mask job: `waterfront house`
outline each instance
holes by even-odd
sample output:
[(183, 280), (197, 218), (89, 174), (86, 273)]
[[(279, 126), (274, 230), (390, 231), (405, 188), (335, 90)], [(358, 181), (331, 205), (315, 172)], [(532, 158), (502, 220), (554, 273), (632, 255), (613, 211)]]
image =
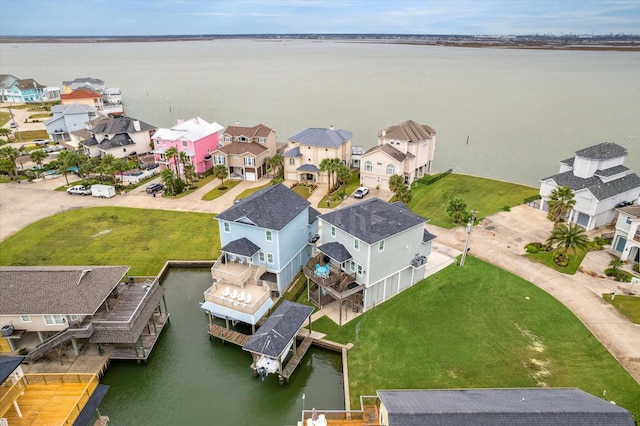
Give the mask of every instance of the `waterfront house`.
[(541, 197), (540, 210), (548, 210), (550, 196), (557, 187), (569, 187), (573, 192), (576, 203), (566, 218), (567, 222), (579, 224), (588, 231), (612, 223), (614, 219), (615, 208), (638, 199), (640, 195), (640, 178), (636, 173), (632, 173), (623, 163), (628, 153), (627, 149), (612, 142), (605, 142), (577, 151), (574, 157), (561, 161), (559, 173), (542, 179), (539, 192)]
[(126, 276), (129, 268), (124, 266), (64, 266), (50, 267), (40, 266), (0, 267), (0, 317), (4, 338), (13, 352), (35, 340), (36, 347), (28, 347), (27, 361), (33, 362), (64, 343), (70, 342), (73, 352), (77, 355), (83, 342), (113, 345), (111, 359), (131, 359), (146, 360), (168, 318), (165, 305), (163, 313), (160, 304), (164, 297), (164, 290), (155, 277), (139, 278)]
[[(177, 124), (171, 128), (160, 128), (153, 136), (153, 152), (156, 163), (160, 164), (162, 169), (169, 167), (175, 168), (176, 158), (167, 158), (165, 154), (168, 149), (175, 148), (180, 156), (182, 152), (187, 163), (194, 166), (196, 173), (203, 173), (213, 167), (212, 154), (220, 142), (223, 127), (217, 123), (209, 123), (198, 116), (189, 120), (178, 120)], [(178, 160), (181, 176), (185, 164)]]
[(90, 127), (91, 138), (83, 142), (84, 152), (87, 157), (102, 157), (107, 154), (111, 154), (116, 158), (123, 158), (151, 152), (151, 138), (156, 131), (156, 127), (131, 117), (115, 117), (104, 120), (97, 120), (95, 127)]
[(106, 88), (103, 80), (88, 77), (86, 78), (80, 78), (70, 81), (63, 81), (63, 94), (58, 96), (65, 103), (73, 100), (95, 106), (100, 112), (110, 116), (120, 116), (124, 114), (124, 107), (122, 103), (121, 93), (119, 88)]
[(403, 176), (405, 183), (408, 184), (430, 173), (434, 157), (436, 137), (437, 133), (434, 128), (410, 120), (378, 131), (378, 145), (368, 150), (361, 156), (360, 165), (360, 176), (361, 184), (370, 188), (379, 187), (389, 191), (389, 178), (393, 175)]
[(402, 203), (391, 204), (377, 198), (372, 198), (362, 202), (324, 214), (319, 217), (321, 233), (317, 254), (302, 268), (307, 279), (309, 299), (319, 307), (336, 300), (340, 305), (340, 318), (342, 318), (342, 306), (346, 302), (347, 308), (358, 312), (372, 308), (411, 286), (425, 277), (427, 260), (431, 252), (431, 244), (435, 236), (425, 230), (426, 219), (413, 213)]
[[(574, 426), (584, 425), (633, 426), (634, 422), (631, 413), (627, 410), (576, 388), (515, 388), (511, 389), (459, 389), (429, 390), (414, 389), (408, 390), (378, 390), (376, 396), (360, 396), (362, 410), (350, 412), (350, 419), (363, 419), (358, 424), (394, 426), (421, 425), (465, 426), (474, 424), (479, 425), (506, 426), (516, 425), (525, 426), (553, 425)], [(323, 419), (330, 421), (345, 418), (346, 411), (327, 411), (321, 413)], [(311, 426), (319, 424), (311, 420), (312, 411), (303, 411), (303, 424)]]
[(634, 263), (640, 263), (640, 205), (632, 205), (616, 209), (618, 215), (615, 227), (615, 232), (613, 240), (612, 248), (618, 255), (622, 261), (628, 261)]
[(285, 180), (308, 181), (319, 183), (328, 183), (327, 172), (320, 172), (320, 165), (323, 159), (338, 159), (342, 165), (350, 166), (351, 162), (352, 148), (352, 133), (345, 130), (334, 130), (332, 126), (328, 128), (308, 128), (297, 133), (289, 138), (289, 142), (283, 155), (284, 159), (284, 176)]
[(45, 127), (51, 140), (58, 143), (69, 140), (71, 138), (70, 134), (73, 132), (86, 129), (86, 123), (94, 118), (98, 117), (98, 112), (95, 107), (84, 104), (76, 103), (66, 105), (53, 105), (51, 108), (52, 117), (44, 122)]
[(1, 98), (3, 102), (12, 103), (28, 103), (41, 102), (45, 99), (46, 86), (39, 83), (33, 79), (22, 79), (16, 78), (10, 75), (0, 75), (2, 78), (0, 88), (2, 91)]
[(279, 297), (291, 284), (303, 265), (311, 258), (311, 244), (318, 231), (317, 211), (310, 207), (310, 203), (282, 184), (278, 184), (260, 190), (240, 201), (217, 216), (221, 246), (221, 254), (212, 267), (213, 285), (205, 291), (202, 308), (216, 316), (255, 325), (273, 304), (272, 297)]
[(102, 97), (102, 94), (94, 90), (87, 88), (78, 88), (69, 93), (65, 93), (61, 94), (61, 105), (69, 105), (75, 103), (79, 103), (94, 107), (99, 111), (102, 111), (104, 109), (104, 105)]
[(93, 416), (97, 407), (105, 395), (109, 387), (105, 385), (100, 385), (96, 375), (89, 373), (35, 373), (25, 374), (21, 366), (24, 357), (1, 357), (0, 362), (0, 417), (2, 425), (30, 425), (55, 424), (63, 425), (86, 424)]
[(63, 81), (63, 90), (64, 94), (69, 94), (78, 89), (85, 88), (93, 91), (99, 93), (103, 93), (105, 90), (105, 82), (100, 79), (89, 77), (82, 77), (67, 81)]
[(277, 135), (274, 130), (261, 124), (252, 127), (228, 126), (223, 135), (223, 139), (217, 149), (213, 152), (214, 164), (222, 164), (228, 168), (230, 178), (235, 179), (254, 181), (261, 179), (267, 172), (267, 160), (277, 154)]

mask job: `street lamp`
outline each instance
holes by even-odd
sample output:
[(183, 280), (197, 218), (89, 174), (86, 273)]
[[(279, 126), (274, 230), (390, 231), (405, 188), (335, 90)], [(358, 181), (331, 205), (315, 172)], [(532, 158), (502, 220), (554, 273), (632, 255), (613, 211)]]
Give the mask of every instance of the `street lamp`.
[(475, 221), (475, 217), (477, 212), (475, 209), (472, 214), (472, 216), (470, 220), (466, 226), (465, 230), (467, 234), (466, 242), (464, 250), (462, 256), (461, 261), (459, 266), (464, 266), (465, 261), (467, 253), (469, 249), (470, 237), (473, 225)]

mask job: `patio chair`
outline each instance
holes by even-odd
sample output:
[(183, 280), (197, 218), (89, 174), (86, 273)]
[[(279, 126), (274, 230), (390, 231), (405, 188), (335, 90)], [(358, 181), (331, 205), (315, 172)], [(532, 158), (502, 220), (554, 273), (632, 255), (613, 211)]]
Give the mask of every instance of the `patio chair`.
[(246, 304), (249, 304), (250, 303), (252, 299), (252, 295), (250, 294), (251, 293), (247, 294), (244, 300)]
[(243, 302), (245, 298), (245, 292), (243, 291), (242, 290), (238, 298), (239, 303), (240, 302)]
[(230, 296), (232, 299), (236, 299), (238, 297), (238, 293), (237, 289), (234, 289)]
[(228, 297), (230, 293), (230, 290), (228, 286), (223, 290), (222, 296), (223, 295), (224, 297)]

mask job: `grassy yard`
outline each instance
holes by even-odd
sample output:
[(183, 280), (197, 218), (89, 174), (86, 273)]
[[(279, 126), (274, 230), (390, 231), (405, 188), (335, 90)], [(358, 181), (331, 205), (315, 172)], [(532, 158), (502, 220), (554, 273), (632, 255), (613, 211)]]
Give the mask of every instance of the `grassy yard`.
[(374, 395), (377, 389), (497, 387), (577, 387), (600, 397), (607, 391), (606, 398), (632, 411), (640, 412), (640, 387), (575, 316), (559, 302), (542, 290), (514, 275), (469, 256), (465, 268), (451, 266), (341, 327), (324, 318), (313, 323), (314, 330), (327, 333), (327, 338), (345, 343), (352, 342), (356, 345), (348, 354), (350, 390), (354, 409), (358, 404), (353, 395)]
[(225, 194), (230, 190), (240, 183), (242, 181), (236, 180), (225, 180), (224, 185), (225, 190), (221, 188), (223, 185), (220, 185), (203, 195), (201, 199), (205, 201), (210, 201), (215, 199)]
[(39, 221), (23, 229), (0, 243), (0, 265), (129, 265), (131, 275), (156, 275), (166, 260), (214, 260), (219, 254), (218, 225), (211, 214), (111, 207), (96, 207), (61, 213)]
[(49, 135), (46, 130), (32, 130), (30, 131), (24, 131), (14, 132), (13, 136), (15, 142), (27, 142), (32, 141), (35, 139), (48, 139)]
[(350, 179), (347, 183), (345, 189), (341, 188), (335, 193), (331, 195), (331, 203), (327, 204), (329, 196), (325, 195), (319, 202), (317, 207), (328, 208), (335, 208), (339, 206), (344, 199), (343, 194), (347, 197), (355, 191), (360, 185), (360, 174), (359, 170), (354, 170)]
[[(640, 297), (636, 296), (627, 296), (618, 294), (612, 299), (611, 294), (603, 294), (603, 298), (607, 301), (619, 311), (626, 317), (635, 324), (640, 324)], [(630, 285), (628, 282), (626, 285)]]
[(561, 250), (555, 249), (548, 252), (543, 251), (536, 253), (527, 253), (525, 256), (535, 261), (564, 274), (574, 275), (578, 269), (582, 261), (588, 252), (588, 250), (576, 250), (576, 254), (568, 253), (569, 259), (569, 263), (566, 267), (562, 267), (556, 264), (553, 259), (554, 255), (561, 252)]
[(532, 187), (495, 180), (466, 175), (451, 174), (430, 185), (416, 183), (412, 188), (413, 198), (408, 207), (415, 213), (430, 219), (430, 224), (446, 228), (451, 228), (455, 227), (446, 211), (450, 201), (455, 198), (460, 198), (466, 202), (468, 211), (478, 210), (477, 219), (479, 220), (502, 210), (506, 207), (511, 207), (521, 204), (525, 198), (538, 194), (538, 189)]

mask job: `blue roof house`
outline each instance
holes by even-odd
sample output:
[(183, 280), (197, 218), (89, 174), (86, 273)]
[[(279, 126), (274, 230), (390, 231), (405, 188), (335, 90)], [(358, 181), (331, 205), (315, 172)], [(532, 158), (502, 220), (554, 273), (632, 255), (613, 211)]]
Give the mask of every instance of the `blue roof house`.
[(212, 267), (213, 285), (206, 291), (202, 308), (215, 316), (255, 325), (274, 303), (272, 297), (279, 297), (291, 283), (313, 254), (311, 242), (318, 233), (318, 212), (310, 207), (310, 203), (280, 183), (257, 191), (218, 215), (221, 246), (221, 254)]

